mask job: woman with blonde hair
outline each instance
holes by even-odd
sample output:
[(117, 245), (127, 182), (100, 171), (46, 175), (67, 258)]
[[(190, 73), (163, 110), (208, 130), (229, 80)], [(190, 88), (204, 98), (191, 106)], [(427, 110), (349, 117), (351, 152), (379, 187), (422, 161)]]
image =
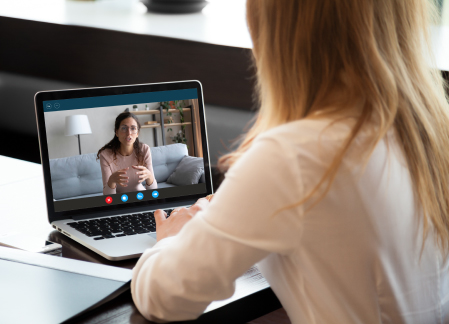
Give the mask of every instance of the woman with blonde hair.
[(132, 291), (135, 303), (144, 316), (153, 320), (184, 320), (198, 317), (211, 301), (230, 297), (234, 290), (233, 281), (256, 262), (294, 323), (449, 323), (449, 264), (447, 260), (449, 236), (449, 109), (441, 76), (430, 64), (429, 26), (434, 10), (432, 0), (303, 0), (299, 1), (247, 0), (247, 15), (257, 73), (260, 108), (256, 121), (236, 151), (225, 156), (219, 161), (226, 172), (226, 178), (210, 203), (202, 198), (192, 208), (175, 210), (169, 219), (161, 210), (156, 212), (158, 244), (144, 253), (134, 269)]

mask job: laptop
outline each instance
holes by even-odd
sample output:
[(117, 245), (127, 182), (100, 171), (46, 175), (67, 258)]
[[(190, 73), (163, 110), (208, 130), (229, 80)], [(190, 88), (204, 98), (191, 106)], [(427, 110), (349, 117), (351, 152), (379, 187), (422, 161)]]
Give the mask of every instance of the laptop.
[[(201, 83), (197, 81), (173, 82), (38, 92), (35, 96), (35, 106), (49, 222), (55, 229), (109, 260), (115, 261), (139, 257), (144, 250), (156, 244), (156, 231), (153, 213), (158, 209), (164, 209), (168, 216), (175, 207), (192, 206), (198, 199), (213, 193), (202, 89)], [(123, 125), (127, 121), (139, 120), (140, 128), (134, 135), (139, 141), (140, 152), (147, 152), (144, 159), (138, 159), (135, 150), (128, 156), (107, 146), (121, 131), (130, 135), (128, 141), (134, 140), (131, 135), (136, 127)], [(118, 163), (127, 163), (131, 161), (127, 172), (129, 184), (118, 183), (111, 189), (109, 180)], [(133, 167), (137, 160), (153, 174), (143, 182), (132, 175)], [(116, 122), (125, 111), (127, 118), (115, 127)], [(109, 158), (98, 159), (99, 151), (105, 153)], [(154, 179), (150, 185), (145, 182)]]

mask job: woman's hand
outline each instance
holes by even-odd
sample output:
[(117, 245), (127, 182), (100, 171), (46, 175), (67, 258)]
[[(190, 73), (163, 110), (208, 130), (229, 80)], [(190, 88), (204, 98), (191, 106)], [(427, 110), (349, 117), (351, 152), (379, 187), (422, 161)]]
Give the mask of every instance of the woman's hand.
[(157, 242), (167, 237), (174, 236), (179, 233), (183, 226), (198, 212), (206, 208), (209, 203), (209, 200), (205, 198), (200, 198), (194, 205), (189, 208), (184, 207), (173, 210), (168, 219), (166, 212), (162, 210), (156, 210), (154, 214), (156, 224)]
[(153, 182), (154, 180), (154, 176), (152, 172), (148, 170), (145, 166), (131, 166), (135, 169), (139, 171), (135, 173), (139, 176), (139, 183), (141, 183), (144, 181), (146, 181), (146, 183), (149, 187)]
[(129, 177), (126, 175), (129, 168), (128, 166), (127, 168), (119, 170), (111, 174), (108, 181), (108, 185), (111, 189), (115, 189), (117, 185), (118, 184), (122, 186), (123, 187), (127, 187), (127, 185)]

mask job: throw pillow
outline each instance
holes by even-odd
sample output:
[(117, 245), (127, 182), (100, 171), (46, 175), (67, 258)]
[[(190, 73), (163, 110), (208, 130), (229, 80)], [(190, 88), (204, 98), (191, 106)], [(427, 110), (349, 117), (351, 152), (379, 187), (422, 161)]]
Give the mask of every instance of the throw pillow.
[(166, 182), (172, 184), (180, 186), (187, 185), (198, 184), (201, 177), (204, 172), (204, 167), (203, 158), (197, 157), (185, 156), (180, 162), (173, 173), (169, 177)]

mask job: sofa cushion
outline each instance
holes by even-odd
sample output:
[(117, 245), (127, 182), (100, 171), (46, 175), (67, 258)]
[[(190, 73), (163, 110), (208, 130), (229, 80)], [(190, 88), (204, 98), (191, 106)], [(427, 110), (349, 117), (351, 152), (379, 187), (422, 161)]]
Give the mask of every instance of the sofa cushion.
[(199, 180), (204, 172), (204, 167), (203, 158), (197, 157), (185, 156), (178, 165), (173, 173), (169, 177), (167, 180), (167, 183), (171, 183), (180, 186), (187, 185), (198, 184)]
[(103, 187), (100, 163), (96, 159), (96, 154), (94, 153), (87, 154), (50, 160), (50, 169), (53, 194), (53, 199), (58, 199), (93, 194), (103, 191)]
[[(68, 198), (70, 199), (101, 195), (103, 194), (103, 184), (100, 163), (96, 159), (96, 153), (86, 154), (50, 160), (50, 169), (53, 193), (53, 198), (56, 200)], [(159, 188), (168, 187), (173, 187), (176, 185), (166, 183), (167, 178), (172, 174), (181, 160), (188, 154), (187, 147), (185, 144), (173, 144), (164, 146), (150, 148), (151, 152), (153, 168)]]
[(188, 155), (187, 145), (178, 143), (164, 146), (155, 147), (151, 147), (151, 152), (153, 168), (155, 176), (157, 182), (165, 182), (175, 169), (184, 156)]
[(168, 182), (160, 182), (162, 183), (158, 183), (158, 189), (163, 188), (168, 188), (177, 187), (176, 185), (167, 183)]
[(205, 172), (203, 172), (200, 178), (199, 183), (205, 183)]

